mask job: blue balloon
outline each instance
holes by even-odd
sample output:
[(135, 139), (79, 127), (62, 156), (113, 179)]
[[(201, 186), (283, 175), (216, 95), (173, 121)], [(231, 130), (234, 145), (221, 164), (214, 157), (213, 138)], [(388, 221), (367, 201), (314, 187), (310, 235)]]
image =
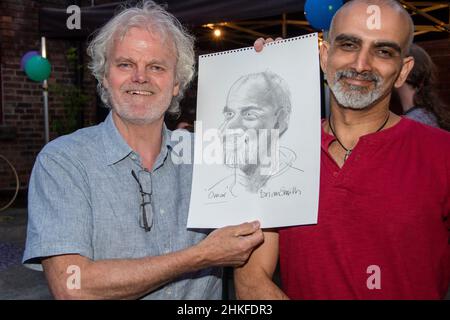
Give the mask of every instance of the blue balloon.
[(305, 14), (308, 21), (315, 29), (328, 30), (330, 26), (333, 17), (336, 12), (343, 4), (343, 0), (307, 0), (305, 4)]
[(29, 59), (33, 57), (34, 56), (36, 56), (41, 55), (36, 51), (30, 51), (25, 54), (24, 55), (21, 60), (21, 68), (24, 72), (25, 70), (25, 66)]

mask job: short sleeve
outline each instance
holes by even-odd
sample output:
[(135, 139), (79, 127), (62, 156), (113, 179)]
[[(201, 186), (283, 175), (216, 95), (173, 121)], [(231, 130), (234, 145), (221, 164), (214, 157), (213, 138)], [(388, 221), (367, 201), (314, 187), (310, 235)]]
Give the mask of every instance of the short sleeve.
[(41, 258), (51, 256), (66, 254), (78, 254), (93, 259), (92, 238), (92, 213), (89, 195), (89, 187), (86, 173), (82, 166), (75, 161), (64, 155), (40, 153), (38, 156), (32, 171), (28, 193), (28, 220), (27, 237), (23, 262), (28, 267), (33, 269), (42, 270)]

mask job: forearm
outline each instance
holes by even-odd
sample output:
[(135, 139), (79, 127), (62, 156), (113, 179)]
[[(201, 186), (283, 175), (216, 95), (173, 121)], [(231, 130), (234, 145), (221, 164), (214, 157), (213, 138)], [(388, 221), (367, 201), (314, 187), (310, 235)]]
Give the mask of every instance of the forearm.
[[(56, 277), (60, 278), (55, 280), (55, 273), (48, 267), (46, 271), (47, 276), (52, 283), (51, 288), (56, 298), (67, 299), (135, 299), (143, 296), (169, 282), (186, 273), (195, 271), (205, 266), (205, 262), (201, 254), (195, 247), (161, 256), (149, 257), (137, 259), (122, 259), (112, 260), (90, 261), (86, 263), (80, 263), (80, 289), (71, 289), (66, 287), (67, 279), (71, 276), (64, 273)], [(61, 270), (66, 270), (66, 268), (58, 268)]]
[(289, 299), (283, 292), (272, 280), (278, 261), (278, 233), (273, 230), (266, 230), (264, 233), (264, 243), (255, 250), (245, 265), (234, 269), (234, 279), (236, 291), (236, 295), (238, 299)]
[(196, 257), (189, 252), (189, 250), (185, 250), (167, 255), (131, 260), (110, 260), (100, 261), (92, 265), (88, 270), (89, 282), (86, 283), (88, 295), (93, 299), (135, 299), (155, 290), (170, 281), (171, 281), (185, 273), (198, 270), (200, 264), (196, 261)]
[(268, 275), (263, 272), (257, 273), (252, 272), (252, 273), (239, 269), (235, 269), (234, 273), (236, 294), (237, 299), (242, 300), (285, 300), (289, 299), (287, 295), (276, 285)]
[[(246, 262), (254, 247), (263, 242), (263, 234), (259, 227), (259, 223), (253, 222), (234, 226), (230, 226), (215, 230), (202, 241), (186, 249), (160, 256), (148, 257), (138, 259), (120, 260), (110, 260), (92, 261), (77, 254), (56, 256), (43, 259), (42, 264), (52, 292), (55, 297), (61, 299), (131, 299), (138, 298), (187, 273), (214, 266), (241, 266)], [(73, 265), (78, 266), (80, 273), (80, 289), (69, 289), (67, 284), (73, 275), (67, 275), (66, 270)]]

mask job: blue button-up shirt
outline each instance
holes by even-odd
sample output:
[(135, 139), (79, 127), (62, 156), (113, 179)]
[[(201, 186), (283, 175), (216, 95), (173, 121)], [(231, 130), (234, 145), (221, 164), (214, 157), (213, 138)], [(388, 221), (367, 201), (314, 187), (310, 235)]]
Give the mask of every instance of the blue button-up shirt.
[[(95, 126), (79, 130), (72, 134), (58, 138), (45, 146), (38, 156), (31, 175), (29, 189), (28, 227), (26, 247), (23, 260), (27, 266), (41, 268), (40, 257), (68, 254), (79, 254), (93, 260), (112, 259), (128, 259), (162, 255), (187, 248), (197, 243), (206, 237), (206, 231), (186, 229), (192, 178), (192, 164), (175, 164), (172, 157), (177, 156), (173, 148), (178, 141), (171, 141), (172, 133), (164, 125), (162, 147), (151, 172), (143, 168), (140, 156), (130, 148), (118, 131), (110, 113), (105, 122)], [(143, 297), (147, 299), (221, 299), (221, 268), (209, 268), (184, 276)], [(147, 232), (142, 227), (142, 199), (138, 184), (131, 173), (132, 169), (136, 172), (144, 192), (151, 193), (150, 204), (153, 210), (151, 231)], [(182, 138), (191, 140), (192, 136), (187, 131)]]

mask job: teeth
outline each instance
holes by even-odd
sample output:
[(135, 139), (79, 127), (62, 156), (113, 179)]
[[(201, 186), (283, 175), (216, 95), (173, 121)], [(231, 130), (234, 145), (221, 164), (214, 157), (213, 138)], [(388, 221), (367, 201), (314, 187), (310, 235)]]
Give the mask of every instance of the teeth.
[(137, 95), (144, 95), (149, 96), (153, 94), (152, 92), (148, 91), (126, 91), (130, 94)]

